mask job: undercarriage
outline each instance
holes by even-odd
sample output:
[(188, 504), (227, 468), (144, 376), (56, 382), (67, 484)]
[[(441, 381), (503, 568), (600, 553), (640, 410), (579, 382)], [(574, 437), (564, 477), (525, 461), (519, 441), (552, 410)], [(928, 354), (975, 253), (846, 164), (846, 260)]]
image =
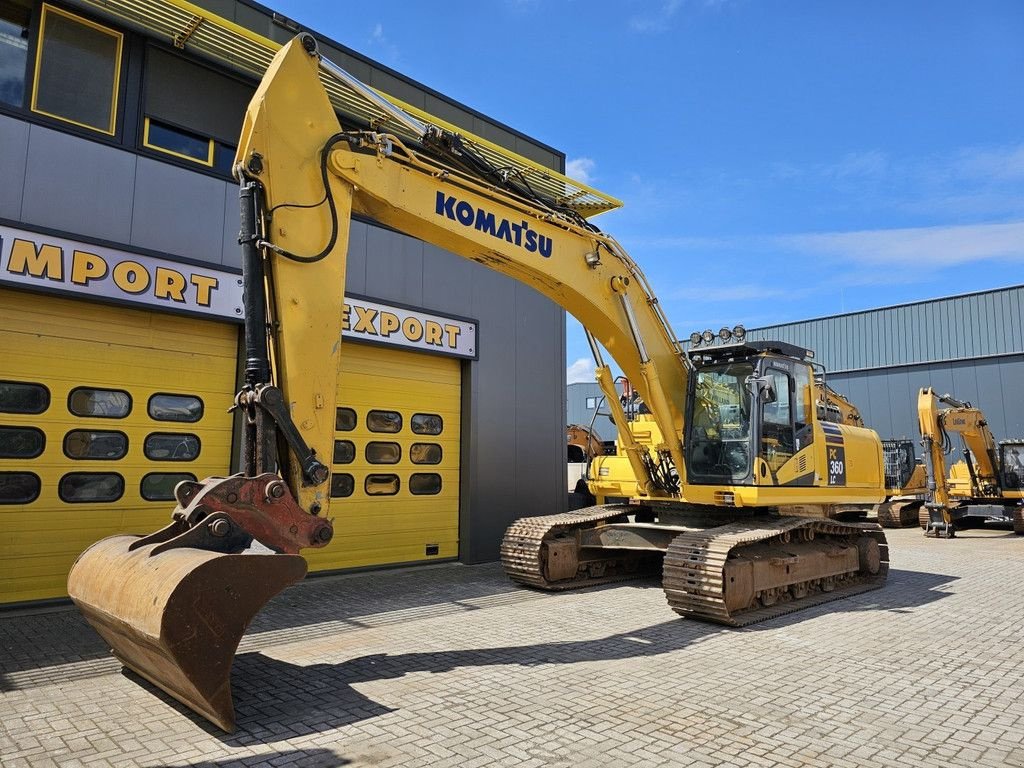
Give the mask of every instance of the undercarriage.
[(545, 590), (563, 590), (660, 574), (669, 606), (680, 615), (733, 626), (741, 626), (883, 586), (888, 573), (888, 549), (883, 531), (874, 523), (850, 523), (821, 518), (786, 516), (771, 512), (728, 512), (716, 507), (704, 514), (696, 510), (682, 514), (664, 514), (645, 506), (605, 505), (578, 510), (566, 514), (520, 519), (509, 527), (500, 550), (505, 571), (515, 582)]

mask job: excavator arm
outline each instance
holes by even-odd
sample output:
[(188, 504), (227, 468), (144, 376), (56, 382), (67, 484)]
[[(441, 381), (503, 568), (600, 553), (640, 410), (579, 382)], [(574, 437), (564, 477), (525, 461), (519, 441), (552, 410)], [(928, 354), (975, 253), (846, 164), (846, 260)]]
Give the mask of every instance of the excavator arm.
[[(175, 492), (178, 503), (168, 527), (147, 536), (115, 536), (96, 543), (78, 558), (68, 578), (69, 595), (124, 664), (227, 731), (235, 725), (228, 674), (243, 630), (266, 601), (307, 572), (300, 549), (325, 546), (332, 539), (328, 458), (333, 449), (347, 249), (351, 216), (359, 214), (480, 263), (532, 286), (578, 318), (588, 330), (601, 384), (610, 402), (619, 405), (601, 347), (607, 350), (639, 390), (666, 438), (657, 448), (659, 461), (635, 444), (626, 448), (641, 491), (653, 497), (679, 498), (685, 475), (681, 443), (689, 365), (640, 269), (612, 238), (602, 233), (563, 201), (534, 195), (528, 182), (485, 161), (456, 135), (411, 118), (318, 55), (314, 38), (302, 34), (278, 52), (254, 95), (245, 118), (235, 162), (240, 194), (245, 320), (245, 377), (235, 402), (242, 421), (241, 473), (180, 484)], [(407, 145), (397, 136), (373, 130), (343, 130), (321, 80), (322, 72), (373, 102), (419, 140)], [(614, 412), (621, 432), (629, 434), (621, 407)], [(274, 554), (254, 554), (253, 541), (262, 545)]]

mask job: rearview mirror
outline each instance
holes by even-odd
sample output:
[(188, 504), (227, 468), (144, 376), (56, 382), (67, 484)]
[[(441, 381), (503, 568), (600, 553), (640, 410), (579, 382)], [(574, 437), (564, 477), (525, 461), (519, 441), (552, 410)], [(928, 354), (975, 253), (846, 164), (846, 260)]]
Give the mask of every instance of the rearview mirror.
[(748, 376), (745, 381), (747, 388), (751, 395), (764, 404), (773, 403), (777, 401), (777, 394), (774, 385), (774, 381), (772, 377), (768, 376)]

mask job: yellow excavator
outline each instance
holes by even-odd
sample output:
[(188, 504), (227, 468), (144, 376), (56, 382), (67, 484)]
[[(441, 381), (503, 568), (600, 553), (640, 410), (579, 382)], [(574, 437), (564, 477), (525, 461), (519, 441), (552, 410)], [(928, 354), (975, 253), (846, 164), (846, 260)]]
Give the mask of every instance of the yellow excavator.
[[(302, 34), (282, 48), (271, 63), (248, 108), (234, 163), (241, 190), (245, 320), (245, 384), (235, 401), (244, 425), (240, 474), (179, 484), (171, 524), (155, 534), (106, 538), (82, 553), (69, 575), (69, 595), (123, 663), (222, 728), (234, 726), (228, 673), (243, 629), (267, 599), (306, 573), (299, 549), (326, 545), (334, 533), (329, 514), (345, 504), (333, 499), (330, 460), (335, 438), (336, 396), (349, 220), (354, 212), (520, 280), (567, 309), (587, 330), (600, 385), (610, 404), (637, 487), (630, 502), (519, 520), (510, 525), (501, 546), (502, 565), (515, 582), (545, 589), (564, 589), (662, 571), (668, 605), (682, 615), (736, 626), (883, 586), (889, 568), (886, 540), (878, 525), (835, 522), (827, 514), (835, 504), (881, 502), (884, 486), (880, 440), (872, 430), (822, 419), (814, 406), (812, 352), (783, 343), (745, 341), (685, 353), (643, 275), (618, 243), (586, 220), (587, 205), (574, 194), (547, 194), (515, 167), (497, 165), (471, 141), (410, 116), (319, 55), (314, 37)], [(609, 352), (646, 404), (660, 436), (648, 450), (632, 440), (603, 350)], [(357, 95), (376, 115), (364, 125), (342, 128), (326, 88)], [(713, 406), (696, 405), (702, 386), (718, 394)]]
[[(1005, 440), (997, 443), (981, 410), (948, 394), (938, 395), (931, 387), (920, 389), (918, 400), (918, 416), (923, 445), (929, 465), (928, 501), (920, 510), (920, 525), (929, 536), (952, 538), (958, 530), (981, 526), (1012, 526), (1015, 533), (1024, 535), (1024, 439)], [(959, 435), (964, 457), (947, 468), (947, 457), (953, 449), (950, 433)]]

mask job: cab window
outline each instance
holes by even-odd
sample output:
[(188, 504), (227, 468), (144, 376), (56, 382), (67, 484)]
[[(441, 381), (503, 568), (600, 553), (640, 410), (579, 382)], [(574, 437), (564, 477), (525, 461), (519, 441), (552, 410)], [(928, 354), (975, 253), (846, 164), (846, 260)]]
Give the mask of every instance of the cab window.
[(785, 372), (771, 368), (765, 374), (771, 380), (775, 395), (774, 400), (763, 404), (760, 455), (774, 473), (794, 454), (795, 441), (792, 417), (793, 413), (790, 383), (790, 376)]

